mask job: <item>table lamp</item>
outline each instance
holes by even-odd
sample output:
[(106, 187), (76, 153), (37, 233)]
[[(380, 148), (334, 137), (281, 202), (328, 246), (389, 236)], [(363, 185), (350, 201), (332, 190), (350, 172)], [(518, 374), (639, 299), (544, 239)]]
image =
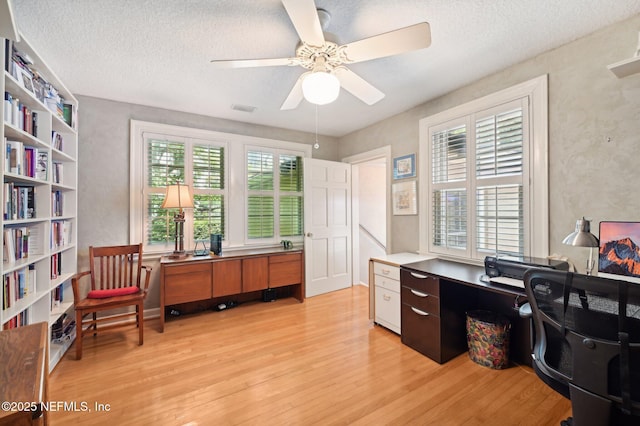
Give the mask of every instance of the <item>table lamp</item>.
[(184, 250), (184, 237), (183, 230), (185, 219), (183, 208), (194, 208), (193, 198), (191, 194), (191, 190), (188, 185), (178, 184), (167, 186), (164, 200), (161, 207), (166, 209), (177, 208), (178, 212), (174, 215), (175, 229), (175, 247), (173, 253), (169, 258), (183, 258), (187, 256)]
[(580, 247), (589, 247), (589, 257), (587, 263), (586, 274), (590, 276), (595, 265), (592, 254), (592, 247), (599, 247), (599, 241), (597, 237), (590, 232), (590, 220), (588, 220), (583, 217), (583, 218), (576, 221), (575, 231), (570, 234), (563, 240), (563, 244)]

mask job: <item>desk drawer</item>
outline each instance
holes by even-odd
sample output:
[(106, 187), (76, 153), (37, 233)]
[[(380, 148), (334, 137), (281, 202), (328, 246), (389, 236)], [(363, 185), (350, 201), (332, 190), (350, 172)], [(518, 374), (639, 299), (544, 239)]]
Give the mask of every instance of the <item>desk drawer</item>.
[(375, 291), (375, 321), (384, 326), (399, 334), (400, 332), (401, 317), (400, 312), (400, 296), (397, 292), (391, 291), (380, 286), (376, 286)]
[(382, 276), (378, 275), (374, 275), (374, 285), (393, 291), (400, 294), (400, 284), (399, 280), (392, 279)]
[(402, 285), (416, 290), (423, 293), (427, 293), (436, 296), (440, 296), (439, 283), (439, 279), (436, 277), (424, 274), (410, 272), (406, 270), (401, 270), (401, 283)]
[(401, 307), (401, 320), (402, 326), (401, 341), (421, 353), (438, 362), (442, 362), (441, 356), (440, 333), (440, 318), (422, 311), (403, 303)]
[(382, 276), (399, 281), (400, 279), (400, 269), (396, 266), (392, 266), (374, 261), (374, 274)]
[(403, 303), (435, 316), (440, 316), (440, 301), (439, 297), (404, 286), (401, 287), (401, 299)]

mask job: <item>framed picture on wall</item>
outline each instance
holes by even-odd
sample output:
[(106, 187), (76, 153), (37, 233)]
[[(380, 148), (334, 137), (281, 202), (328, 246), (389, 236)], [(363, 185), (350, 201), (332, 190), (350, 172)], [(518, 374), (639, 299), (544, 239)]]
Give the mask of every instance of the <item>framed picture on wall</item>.
[(393, 208), (393, 215), (417, 215), (417, 201), (416, 180), (398, 183), (394, 183), (392, 186)]
[(394, 179), (400, 179), (414, 177), (416, 176), (415, 154), (410, 154), (400, 157), (394, 158), (393, 163), (393, 169)]

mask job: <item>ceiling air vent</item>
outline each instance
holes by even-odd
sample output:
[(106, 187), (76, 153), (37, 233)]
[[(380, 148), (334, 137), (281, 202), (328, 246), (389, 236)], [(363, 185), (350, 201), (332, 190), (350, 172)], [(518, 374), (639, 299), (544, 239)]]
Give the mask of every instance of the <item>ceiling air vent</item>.
[(232, 104), (231, 109), (238, 111), (240, 111), (250, 113), (254, 112), (256, 109), (256, 107), (252, 106), (237, 104)]

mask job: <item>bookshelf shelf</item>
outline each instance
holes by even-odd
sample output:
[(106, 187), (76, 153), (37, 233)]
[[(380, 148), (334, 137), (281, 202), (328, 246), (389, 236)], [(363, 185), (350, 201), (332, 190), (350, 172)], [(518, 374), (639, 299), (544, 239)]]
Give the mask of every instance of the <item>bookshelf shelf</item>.
[(623, 78), (635, 74), (640, 73), (640, 56), (636, 56), (610, 65), (609, 64), (608, 69), (615, 74), (619, 78)]
[(52, 327), (67, 318), (73, 318), (73, 294), (69, 280), (77, 270), (77, 160), (78, 136), (76, 115), (79, 102), (40, 57), (22, 34), (19, 42), (0, 38), (0, 61), (4, 65), (0, 87), (5, 96), (0, 111), (0, 138), (4, 154), (0, 169), (3, 179), (3, 189), (0, 193), (0, 203), (3, 207), (2, 224), (3, 231), (2, 276), (0, 323), (3, 330), (40, 322), (48, 323), (49, 349), (48, 358), (50, 369), (54, 368), (73, 341), (74, 333), (62, 339), (53, 339)]

